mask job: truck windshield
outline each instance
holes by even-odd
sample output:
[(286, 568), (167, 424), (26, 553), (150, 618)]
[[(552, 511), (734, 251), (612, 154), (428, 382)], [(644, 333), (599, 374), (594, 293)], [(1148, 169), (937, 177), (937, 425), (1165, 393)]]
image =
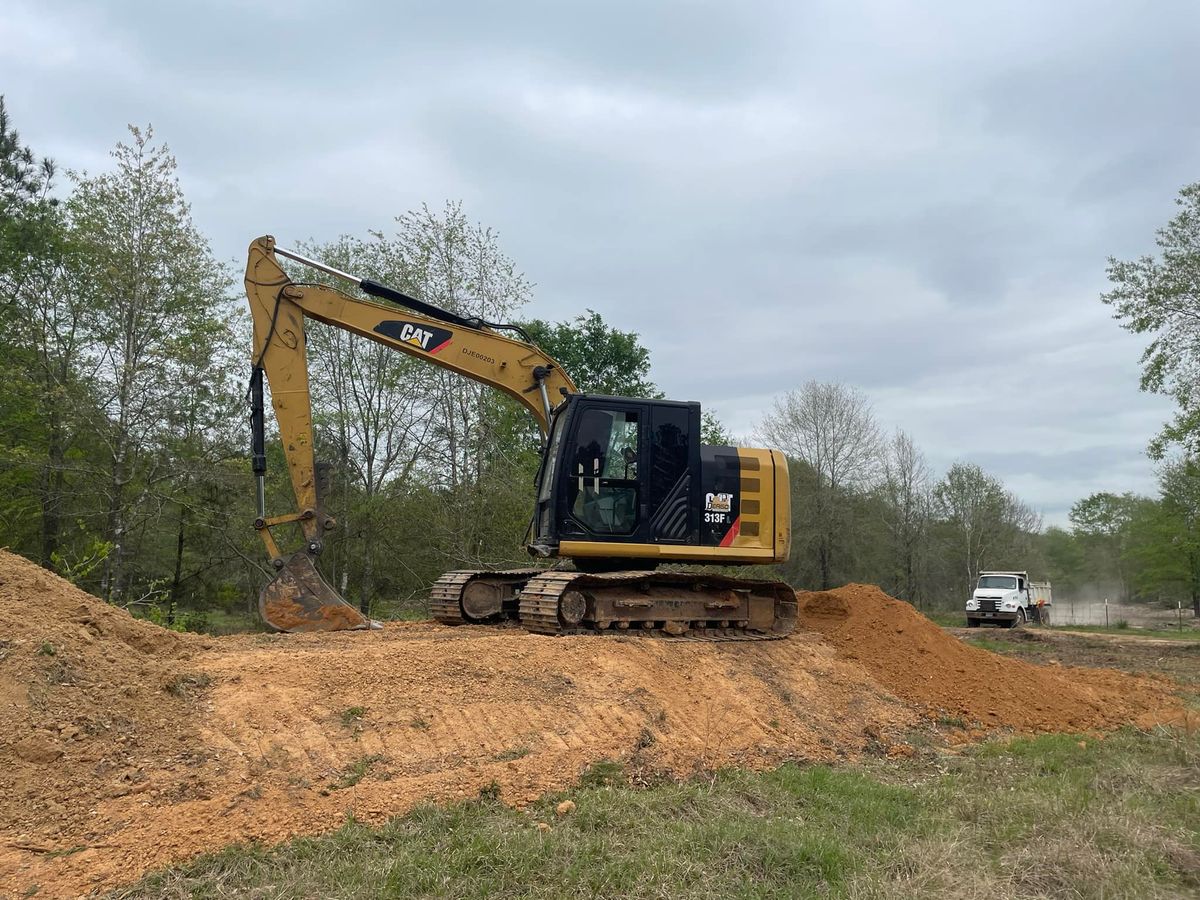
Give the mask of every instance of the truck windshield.
[(984, 575), (980, 577), (977, 585), (977, 589), (987, 589), (1012, 590), (1017, 587), (1015, 576)]

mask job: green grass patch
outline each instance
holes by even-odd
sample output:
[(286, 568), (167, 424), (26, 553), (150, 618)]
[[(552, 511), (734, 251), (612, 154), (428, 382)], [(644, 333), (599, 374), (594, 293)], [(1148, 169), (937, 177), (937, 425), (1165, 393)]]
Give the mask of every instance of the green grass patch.
[(338, 779), (333, 783), (332, 788), (336, 790), (348, 788), (358, 784), (368, 773), (375, 764), (383, 759), (382, 755), (374, 754), (360, 757), (352, 762), (340, 775)]
[(1200, 643), (1200, 631), (1185, 620), (1183, 630), (1174, 627), (1151, 629), (1131, 626), (1126, 623), (1123, 627), (1119, 622), (1112, 626), (1094, 626), (1058, 624), (1047, 626), (1050, 630), (1060, 631), (1118, 635), (1124, 637), (1160, 638), (1196, 642)]
[(938, 625), (945, 627), (966, 627), (966, 617), (964, 611), (929, 610), (922, 612), (924, 616)]
[[(1099, 740), (1081, 735), (992, 741), (959, 756), (929, 753), (919, 760), (871, 763), (864, 768), (787, 765), (761, 775), (731, 770), (681, 784), (660, 781), (647, 788), (630, 787), (619, 764), (604, 761), (588, 770), (575, 790), (547, 797), (523, 813), (507, 807), (487, 790), (477, 800), (445, 807), (426, 805), (377, 829), (350, 821), (334, 834), (269, 848), (236, 847), (144, 880), (118, 896), (131, 898), (236, 897), (398, 897), (508, 898), (611, 897), (756, 898), (1152, 897), (1188, 896), (1200, 887), (1200, 737), (1165, 731), (1146, 733), (1129, 730)], [(556, 818), (555, 805), (567, 797), (576, 804), (573, 813)]]

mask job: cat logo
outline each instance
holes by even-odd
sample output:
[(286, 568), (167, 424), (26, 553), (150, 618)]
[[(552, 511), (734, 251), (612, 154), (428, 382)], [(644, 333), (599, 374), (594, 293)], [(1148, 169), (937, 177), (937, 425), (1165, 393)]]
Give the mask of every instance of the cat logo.
[(732, 493), (714, 493), (710, 492), (705, 495), (705, 511), (729, 513), (732, 509)]
[(435, 355), (449, 344), (453, 336), (452, 332), (428, 324), (397, 320), (381, 321), (373, 330), (383, 335), (413, 346)]

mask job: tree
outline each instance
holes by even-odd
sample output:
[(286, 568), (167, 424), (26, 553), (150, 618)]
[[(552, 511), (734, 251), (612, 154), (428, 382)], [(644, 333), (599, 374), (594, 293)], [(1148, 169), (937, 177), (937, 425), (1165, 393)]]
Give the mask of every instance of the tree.
[(1069, 516), (1075, 535), (1088, 556), (1088, 566), (1092, 574), (1091, 581), (1102, 583), (1107, 575), (1115, 580), (1122, 600), (1130, 600), (1132, 583), (1126, 554), (1131, 525), (1140, 500), (1131, 493), (1116, 495), (1109, 492), (1098, 492), (1077, 502), (1072, 507)]
[(948, 553), (958, 572), (959, 584), (970, 594), (979, 571), (1006, 565), (1017, 567), (1030, 550), (1028, 536), (1040, 530), (1040, 517), (1004, 487), (1000, 481), (975, 464), (955, 463), (933, 490), (934, 501), (948, 536)]
[(25, 543), (16, 527), (8, 532), (23, 547), (48, 567), (59, 553), (67, 475), (67, 457), (76, 442), (78, 409), (84, 390), (77, 372), (83, 336), (80, 327), (81, 311), (70, 270), (72, 260), (61, 206), (51, 194), (56, 167), (47, 159), (38, 160), (32, 150), (22, 144), (0, 96), (0, 379), (9, 387), (0, 403), (4, 437), (0, 442), (0, 461), (8, 461), (12, 481), (4, 487), (14, 488), (28, 481), (28, 490), (3, 490), (12, 508), (11, 518), (23, 532), (31, 524), (37, 523), (38, 543)]
[[(402, 489), (411, 483), (435, 421), (430, 406), (437, 401), (427, 387), (434, 373), (430, 364), (349, 332), (313, 322), (307, 334), (312, 396), (319, 452), (332, 453), (337, 470), (333, 487), (337, 496), (339, 533), (333, 537), (326, 563), (345, 597), (354, 589), (361, 609), (368, 613), (377, 587), (376, 574), (385, 564), (381, 551), (387, 542), (378, 539), (385, 527), (385, 487), (395, 481)], [(405, 247), (393, 246), (393, 240), (377, 233), (367, 240), (344, 236), (331, 243), (304, 245), (304, 253), (337, 267), (383, 283), (405, 283), (408, 272), (391, 270), (389, 263), (404, 256)], [(345, 284), (307, 269), (297, 280), (324, 282), (344, 291)]]
[(195, 396), (198, 386), (185, 380), (209, 369), (202, 349), (230, 344), (227, 298), (229, 279), (194, 226), (176, 175), (176, 162), (166, 146), (153, 144), (153, 130), (130, 127), (131, 143), (118, 143), (112, 154), (116, 169), (98, 176), (74, 175), (75, 190), (68, 204), (71, 233), (82, 259), (79, 286), (86, 314), (84, 325), (93, 337), (90, 362), (101, 414), (94, 431), (103, 445), (105, 537), (113, 545), (100, 587), (106, 598), (116, 601), (123, 596), (132, 576), (124, 570), (132, 542), (149, 517), (160, 512), (156, 488), (173, 474), (164, 446), (170, 441), (183, 399)]
[(758, 439), (805, 464), (812, 471), (811, 489), (797, 506), (811, 537), (809, 542), (815, 553), (820, 588), (831, 587), (838, 548), (844, 544), (846, 518), (842, 504), (846, 492), (869, 486), (878, 474), (881, 455), (881, 435), (865, 396), (855, 388), (840, 384), (809, 381), (801, 389), (789, 391), (774, 401), (772, 408), (756, 429)]
[(1187, 456), (1167, 463), (1159, 471), (1159, 499), (1139, 498), (1134, 505), (1126, 531), (1125, 554), (1134, 586), (1142, 597), (1169, 600), (1185, 598), (1196, 616), (1200, 618), (1200, 465)]
[(1180, 212), (1155, 234), (1161, 257), (1145, 255), (1129, 262), (1110, 258), (1106, 274), (1114, 288), (1101, 296), (1103, 301), (1114, 308), (1114, 315), (1129, 332), (1153, 336), (1142, 356), (1141, 389), (1171, 396), (1177, 404), (1176, 415), (1150, 444), (1149, 453), (1154, 459), (1161, 459), (1171, 444), (1181, 445), (1188, 453), (1200, 453), (1200, 393), (1195, 389), (1200, 380), (1200, 181), (1182, 188), (1176, 202)]
[(660, 398), (662, 394), (650, 378), (650, 352), (641, 344), (639, 335), (632, 331), (621, 331), (606, 324), (600, 314), (589, 309), (586, 314), (552, 324), (537, 319), (524, 323), (524, 328), (535, 343), (560, 364), (582, 392), (637, 398)]
[(715, 413), (708, 409), (702, 409), (701, 420), (701, 441), (704, 445), (715, 446), (732, 446), (735, 442), (735, 438)]
[(1080, 591), (1084, 584), (1092, 580), (1090, 568), (1085, 557), (1084, 547), (1078, 537), (1070, 531), (1056, 526), (1049, 526), (1043, 534), (1040, 542), (1043, 557), (1046, 563), (1046, 574), (1053, 584), (1056, 592), (1060, 593)]
[(921, 563), (928, 535), (931, 473), (923, 455), (908, 434), (898, 429), (887, 446), (881, 490), (884, 501), (884, 520), (891, 542), (892, 591), (897, 596), (915, 603), (919, 598)]
[(1191, 603), (1194, 615), (1200, 619), (1200, 466), (1190, 456), (1166, 464), (1161, 471), (1159, 480), (1162, 507), (1173, 527), (1169, 542), (1178, 557), (1184, 576), (1182, 580), (1185, 593)]
[(50, 193), (55, 173), (55, 165), (50, 159), (37, 157), (31, 148), (23, 144), (18, 133), (12, 126), (3, 95), (0, 95), (0, 290), (4, 308), (10, 306), (29, 268), (28, 262), (47, 256), (48, 246), (56, 242), (59, 230), (53, 219), (58, 202)]

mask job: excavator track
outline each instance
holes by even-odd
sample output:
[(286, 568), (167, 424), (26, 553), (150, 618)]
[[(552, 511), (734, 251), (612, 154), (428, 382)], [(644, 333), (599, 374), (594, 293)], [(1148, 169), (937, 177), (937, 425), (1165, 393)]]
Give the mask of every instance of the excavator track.
[(441, 576), (431, 588), (430, 602), (432, 617), (441, 624), (451, 625), (490, 623), (518, 618), (518, 593), (532, 577), (541, 574), (545, 570), (530, 568), (495, 571), (471, 570), (452, 571)]
[(785, 638), (795, 627), (797, 608), (794, 590), (783, 582), (736, 579), (718, 575), (677, 572), (617, 572), (592, 574), (569, 571), (544, 571), (529, 579), (519, 593), (520, 625), (532, 632), (550, 635), (600, 633), (638, 633), (676, 639), (704, 641), (765, 640)]

